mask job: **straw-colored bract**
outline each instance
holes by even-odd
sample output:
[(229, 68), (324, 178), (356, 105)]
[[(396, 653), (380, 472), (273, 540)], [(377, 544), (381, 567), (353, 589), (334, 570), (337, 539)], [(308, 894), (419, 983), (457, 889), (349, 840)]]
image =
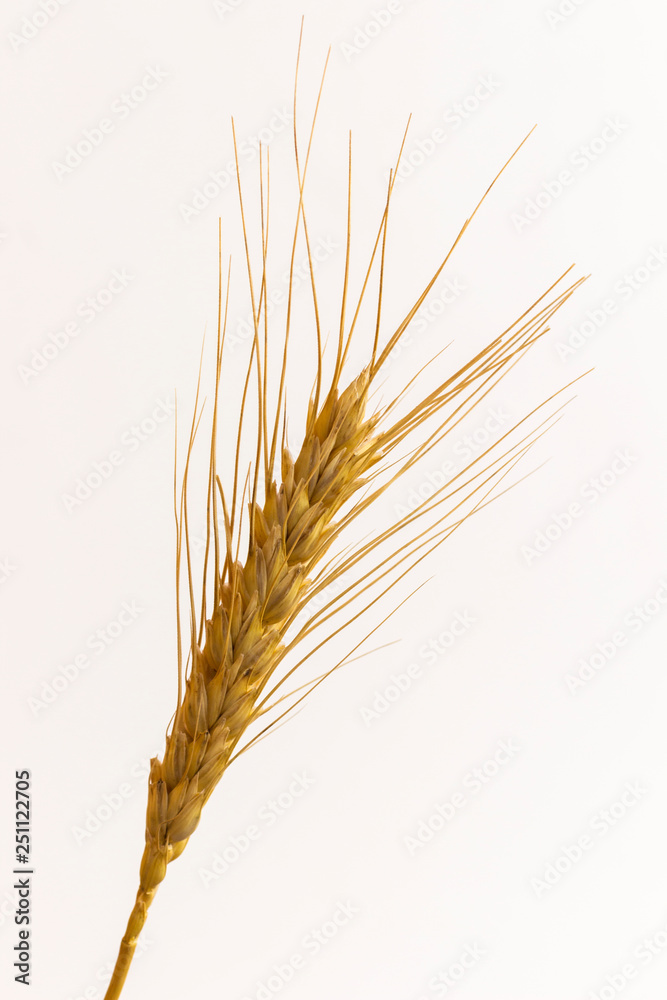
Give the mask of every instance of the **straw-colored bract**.
[[(355, 310), (349, 308), (351, 217), (351, 192), (347, 202), (347, 249), (337, 337), (327, 375), (304, 200), (304, 188), (317, 108), (302, 168), (295, 125), (294, 135), (299, 197), (292, 252), (286, 326), (278, 363), (270, 374), (266, 279), (268, 215), (268, 155), (260, 154), (262, 270), (259, 288), (253, 274), (240, 179), (238, 187), (254, 326), (236, 431), (236, 454), (231, 493), (227, 497), (216, 467), (217, 443), (229, 284), (225, 295), (221, 249), (217, 351), (207, 499), (207, 538), (200, 606), (197, 612), (188, 527), (188, 470), (201, 412), (195, 404), (181, 489), (173, 488), (177, 534), (177, 580), (183, 559), (187, 566), (190, 617), (188, 671), (183, 677), (179, 607), (178, 698), (163, 757), (152, 759), (146, 819), (146, 842), (140, 869), (140, 886), (105, 1000), (120, 996), (147, 910), (170, 862), (179, 857), (197, 826), (203, 807), (231, 761), (251, 745), (345, 660), (329, 665), (326, 673), (296, 690), (299, 698), (242, 746), (250, 726), (283, 702), (282, 686), (311, 655), (368, 611), (414, 566), (495, 495), (504, 478), (553, 421), (561, 405), (547, 413), (544, 401), (419, 508), (327, 561), (327, 554), (353, 521), (394, 482), (440, 442), (547, 330), (549, 320), (581, 281), (554, 292), (568, 271), (509, 328), (415, 403), (408, 403), (423, 372), (418, 372), (397, 397), (372, 409), (368, 400), (391, 353), (429, 293), (488, 190), (420, 296), (388, 338), (381, 335), (381, 308), (389, 206), (396, 172), (392, 171), (385, 208)], [(295, 249), (301, 232), (308, 250), (314, 317), (315, 373), (303, 440), (294, 458), (287, 445), (287, 375)], [(368, 294), (374, 267), (379, 274), (374, 329), (367, 333), (368, 363), (352, 378), (347, 372), (349, 347), (358, 331), (361, 303)], [(245, 474), (243, 429), (256, 385), (256, 437)], [(345, 587), (312, 612), (307, 605), (343, 576)]]

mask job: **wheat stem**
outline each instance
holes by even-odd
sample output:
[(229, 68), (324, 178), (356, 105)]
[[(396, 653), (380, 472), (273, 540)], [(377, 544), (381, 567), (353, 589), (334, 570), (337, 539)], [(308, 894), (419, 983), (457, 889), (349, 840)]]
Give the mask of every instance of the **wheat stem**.
[(127, 928), (121, 942), (118, 956), (107, 991), (105, 995), (105, 1000), (117, 1000), (120, 996), (128, 974), (135, 951), (139, 936), (146, 921), (148, 910), (156, 890), (145, 890), (140, 889), (137, 894), (136, 901), (128, 922)]

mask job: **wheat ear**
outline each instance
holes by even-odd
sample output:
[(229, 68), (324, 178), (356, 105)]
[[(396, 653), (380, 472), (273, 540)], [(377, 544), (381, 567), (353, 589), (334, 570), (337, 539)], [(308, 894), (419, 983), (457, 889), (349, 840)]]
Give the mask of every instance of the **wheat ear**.
[[(309, 405), (303, 441), (294, 459), (286, 444), (285, 389), (292, 293), (290, 280), (288, 315), (274, 403), (269, 410), (266, 293), (268, 206), (262, 179), (262, 273), (258, 297), (253, 280), (240, 181), (239, 196), (255, 328), (239, 416), (232, 496), (229, 504), (216, 470), (217, 425), (229, 286), (224, 297), (221, 243), (217, 359), (209, 470), (206, 551), (200, 615), (196, 614), (188, 530), (187, 481), (189, 461), (201, 414), (195, 406), (180, 497), (175, 489), (178, 575), (183, 555), (187, 562), (190, 600), (189, 672), (183, 680), (179, 611), (179, 685), (176, 711), (167, 735), (163, 759), (152, 759), (149, 781), (145, 847), (140, 867), (139, 888), (105, 1000), (119, 998), (147, 912), (169, 863), (178, 858), (198, 825), (203, 806), (231, 762), (276, 722), (277, 718), (241, 749), (239, 745), (251, 725), (282, 700), (278, 690), (314, 650), (310, 650), (267, 690), (283, 661), (321, 626), (328, 631), (315, 650), (362, 614), (475, 511), (486, 505), (493, 490), (550, 424), (558, 410), (537, 421), (539, 406), (503, 436), (504, 449), (488, 450), (419, 509), (327, 563), (323, 558), (348, 525), (390, 485), (440, 442), (547, 330), (549, 319), (578, 286), (579, 280), (549, 300), (554, 284), (518, 321), (396, 419), (405, 393), (375, 411), (369, 407), (369, 395), (392, 350), (422, 304), (469, 223), (465, 223), (451, 249), (403, 321), (380, 348), (380, 323), (388, 211), (395, 175), (392, 171), (386, 205), (352, 322), (347, 330), (345, 321), (350, 259), (350, 199), (348, 195), (348, 235), (340, 323), (332, 374), (325, 387), (324, 354), (303, 195), (308, 158), (301, 169), (295, 125), (294, 135), (299, 191), (292, 260), (298, 232), (304, 233), (309, 255), (317, 342), (315, 382)], [(374, 262), (380, 258), (376, 323), (365, 368), (347, 383), (342, 380), (346, 359)], [(257, 380), (257, 435), (254, 464), (242, 487), (240, 465), (242, 430), (251, 378)], [(357, 573), (353, 581), (301, 624), (297, 622), (309, 601), (342, 574)], [(366, 592), (369, 602), (340, 625), (334, 618)], [(212, 611), (206, 614), (208, 560), (213, 562)], [(422, 438), (400, 457), (400, 445), (419, 430)], [(361, 569), (387, 543), (391, 553)], [(264, 497), (259, 501), (259, 471), (264, 473)], [(322, 679), (308, 683), (304, 698)], [(309, 154), (317, 112), (316, 108), (308, 145)], [(248, 548), (239, 559), (242, 536)]]

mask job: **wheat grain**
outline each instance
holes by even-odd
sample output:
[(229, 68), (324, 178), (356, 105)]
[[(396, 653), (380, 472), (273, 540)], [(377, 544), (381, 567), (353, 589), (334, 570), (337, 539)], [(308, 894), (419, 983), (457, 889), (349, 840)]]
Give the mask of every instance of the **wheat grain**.
[[(389, 403), (371, 411), (368, 397), (386, 360), (433, 286), (470, 220), (401, 324), (380, 348), (380, 324), (388, 214), (395, 170), (391, 176), (386, 205), (353, 319), (346, 331), (350, 254), (350, 195), (348, 199), (348, 235), (340, 321), (333, 372), (325, 389), (324, 356), (303, 194), (317, 107), (302, 170), (294, 125), (299, 198), (290, 271), (292, 275), (297, 234), (303, 231), (309, 255), (317, 342), (317, 368), (301, 446), (294, 458), (287, 447), (285, 406), (292, 282), (275, 402), (269, 412), (266, 277), (268, 214), (268, 161), (265, 198), (262, 181), (262, 274), (258, 298), (255, 292), (240, 182), (239, 191), (254, 328), (239, 417), (232, 497), (228, 504), (216, 467), (218, 410), (230, 277), (223, 297), (221, 243), (217, 357), (208, 483), (208, 526), (200, 615), (196, 614), (188, 529), (188, 467), (200, 419), (197, 395), (180, 495), (174, 492), (177, 533), (177, 579), (184, 554), (187, 564), (190, 601), (189, 671), (183, 681), (179, 606), (179, 684), (177, 706), (162, 759), (153, 758), (149, 780), (145, 847), (140, 867), (139, 888), (105, 1000), (119, 997), (148, 908), (169, 864), (181, 854), (199, 822), (201, 811), (229, 764), (279, 720), (275, 719), (243, 747), (239, 746), (252, 724), (283, 700), (279, 689), (311, 654), (361, 615), (471, 514), (486, 505), (493, 490), (547, 428), (558, 410), (536, 423), (537, 407), (503, 436), (504, 448), (486, 452), (418, 509), (325, 564), (324, 557), (348, 526), (392, 483), (441, 441), (545, 332), (550, 318), (577, 287), (578, 281), (547, 301), (554, 284), (516, 323), (396, 419), (406, 390)], [(345, 385), (342, 375), (373, 265), (380, 256), (375, 330), (367, 365)], [(252, 469), (241, 486), (241, 445), (250, 381), (257, 376), (257, 436)], [(275, 681), (279, 666), (318, 629), (325, 626), (327, 635)], [(299, 624), (300, 616), (315, 595), (324, 593), (343, 574), (353, 579)], [(340, 625), (335, 618), (366, 593), (369, 601)], [(208, 557), (213, 563), (212, 611), (206, 614)], [(426, 426), (429, 431), (401, 457), (400, 445)], [(340, 664), (340, 660), (322, 677), (308, 683), (300, 701)], [(264, 496), (260, 503), (259, 470), (264, 472)], [(222, 538), (218, 530), (218, 509), (222, 511)], [(239, 558), (242, 536), (248, 550)], [(279, 458), (280, 476), (273, 473)], [(368, 569), (366, 560), (378, 554)]]

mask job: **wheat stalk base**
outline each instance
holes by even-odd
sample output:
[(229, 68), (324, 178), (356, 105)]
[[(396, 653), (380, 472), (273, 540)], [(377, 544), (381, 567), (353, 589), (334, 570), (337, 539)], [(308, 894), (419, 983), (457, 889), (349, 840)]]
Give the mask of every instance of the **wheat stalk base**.
[(120, 996), (132, 962), (140, 933), (146, 921), (148, 909), (155, 894), (155, 889), (146, 890), (140, 889), (137, 896), (125, 933), (121, 941), (119, 952), (110, 982), (104, 1000), (117, 1000)]

